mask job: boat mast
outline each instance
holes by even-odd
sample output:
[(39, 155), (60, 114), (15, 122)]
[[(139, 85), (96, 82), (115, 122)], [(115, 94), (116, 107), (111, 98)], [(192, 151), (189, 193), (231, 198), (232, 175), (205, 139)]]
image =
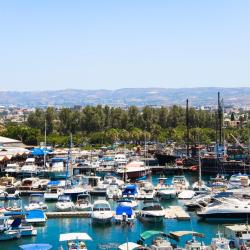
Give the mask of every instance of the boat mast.
[(187, 132), (186, 130), (187, 135), (186, 140), (186, 147), (187, 145), (186, 152), (188, 158), (189, 156), (189, 101), (190, 100), (186, 99), (186, 126)]
[(46, 141), (47, 137), (46, 139), (47, 135), (47, 130), (46, 132), (47, 128), (47, 125), (46, 118), (45, 116), (45, 120), (44, 129), (45, 127), (44, 132), (44, 170), (46, 167), (46, 150), (47, 152), (46, 148), (47, 140)]

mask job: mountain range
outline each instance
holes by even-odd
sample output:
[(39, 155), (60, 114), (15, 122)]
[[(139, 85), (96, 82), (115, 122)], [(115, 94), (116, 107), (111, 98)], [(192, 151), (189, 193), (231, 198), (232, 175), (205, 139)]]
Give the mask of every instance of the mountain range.
[(133, 105), (141, 106), (150, 105), (160, 106), (163, 105), (174, 105), (172, 104), (184, 105), (187, 98), (189, 99), (192, 106), (212, 106), (217, 104), (217, 93), (220, 92), (225, 105), (246, 106), (250, 106), (250, 87), (238, 88), (228, 88), (206, 87), (200, 88), (126, 88), (114, 90), (107, 90), (103, 89), (95, 90), (71, 89), (47, 91), (27, 91), (23, 92), (15, 91), (0, 91), (0, 105), (5, 106), (15, 105), (21, 107), (37, 107), (56, 106), (95, 105), (100, 104), (104, 105), (119, 106), (123, 107)]

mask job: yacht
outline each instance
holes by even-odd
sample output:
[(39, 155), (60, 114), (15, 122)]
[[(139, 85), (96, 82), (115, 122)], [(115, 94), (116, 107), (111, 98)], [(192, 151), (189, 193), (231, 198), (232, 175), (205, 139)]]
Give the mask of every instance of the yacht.
[(229, 184), (233, 185), (231, 186), (237, 186), (235, 187), (241, 186), (245, 186), (245, 187), (249, 186), (250, 182), (249, 178), (247, 174), (243, 174), (239, 173), (240, 174), (235, 174), (231, 176), (229, 180)]
[(146, 200), (148, 199), (150, 200), (154, 199), (156, 192), (154, 187), (153, 184), (147, 181), (143, 181), (141, 182), (140, 183), (139, 191), (138, 193), (138, 197), (136, 198)]
[(181, 192), (181, 191), (189, 188), (189, 183), (186, 179), (185, 176), (174, 176), (172, 180), (172, 184), (177, 191), (177, 192)]
[(93, 211), (91, 215), (92, 222), (95, 223), (110, 223), (113, 217), (113, 213), (111, 210), (110, 204), (105, 200), (98, 200), (94, 202), (93, 207)]
[(215, 198), (214, 197), (214, 202), (203, 208), (199, 211), (197, 213), (198, 216), (205, 219), (221, 219), (236, 220), (234, 219), (247, 220), (248, 217), (249, 219), (250, 213), (250, 205), (249, 201), (245, 200), (240, 200), (236, 198), (229, 198), (223, 197), (219, 199)]
[(75, 209), (78, 211), (92, 211), (92, 205), (90, 201), (90, 195), (87, 196), (82, 194), (79, 194), (77, 197), (76, 206), (75, 204)]
[(115, 222), (120, 223), (132, 223), (134, 221), (135, 217), (135, 213), (132, 208), (133, 207), (129, 206), (118, 205), (118, 206), (115, 211)]
[(64, 195), (66, 195), (70, 196), (72, 200), (76, 201), (77, 198), (80, 194), (88, 196), (88, 192), (87, 189), (80, 185), (68, 185), (68, 187), (67, 185), (63, 191)]
[(67, 163), (68, 159), (67, 158), (57, 157), (55, 157), (53, 158), (50, 159), (49, 167), (50, 165), (48, 173), (50, 178), (54, 180), (62, 179), (66, 179), (68, 176)]
[(198, 181), (194, 183), (193, 182), (192, 188), (193, 192), (194, 190), (196, 194), (207, 193), (211, 191), (211, 190), (212, 189), (207, 186), (206, 185), (204, 181)]
[(59, 195), (58, 200), (55, 206), (57, 211), (65, 212), (66, 211), (72, 211), (74, 208), (74, 204), (71, 199), (69, 195)]
[(165, 212), (160, 203), (154, 202), (147, 203), (149, 202), (145, 203), (144, 204), (144, 205), (140, 211), (139, 216), (139, 217), (142, 221), (149, 222), (153, 222), (157, 223), (158, 222), (162, 222), (165, 217)]
[(40, 178), (34, 177), (30, 177), (32, 178), (27, 178), (23, 179), (20, 186), (19, 185), (19, 190), (31, 191), (32, 190), (36, 189), (37, 185), (37, 182), (38, 184), (40, 180), (38, 179)]
[(38, 171), (38, 167), (35, 163), (35, 158), (27, 158), (24, 165), (21, 168), (19, 172), (22, 176), (29, 176), (36, 175)]
[(211, 201), (212, 200), (212, 196), (211, 195), (201, 194), (199, 195), (198, 195), (194, 197), (190, 200), (185, 203), (185, 206), (190, 210), (196, 209), (207, 206)]
[(109, 185), (106, 190), (106, 195), (107, 199), (117, 199), (121, 198), (122, 194), (122, 192), (118, 185), (119, 184), (113, 183), (109, 184)]
[(125, 154), (116, 154), (114, 158), (114, 160), (115, 166), (119, 167), (124, 166), (128, 163), (128, 160)]
[(159, 177), (157, 187), (156, 185), (157, 195), (162, 199), (172, 199), (176, 198), (177, 193), (176, 190), (173, 185), (171, 185), (167, 184), (167, 178), (160, 178)]
[(140, 161), (131, 161), (133, 162), (129, 162), (126, 166), (118, 167), (116, 171), (119, 176), (121, 176), (125, 179), (135, 179), (144, 176), (146, 176), (151, 173), (151, 171), (149, 167), (145, 166), (144, 162)]
[(221, 237), (221, 233), (219, 232), (217, 233), (218, 237), (214, 238), (212, 238), (211, 242), (211, 246), (212, 250), (228, 250), (232, 249), (230, 247), (230, 241), (228, 239)]
[(16, 163), (11, 163), (7, 164), (7, 165), (4, 171), (5, 173), (11, 176), (15, 176), (18, 175), (18, 174), (20, 170), (20, 166)]
[(47, 186), (46, 193), (45, 191), (44, 196), (45, 200), (50, 201), (54, 200), (58, 200), (59, 195), (63, 194), (63, 187), (65, 186), (65, 182), (60, 181), (56, 180), (58, 181), (50, 181)]
[(48, 207), (45, 203), (44, 199), (44, 195), (42, 194), (36, 193), (38, 194), (31, 194), (29, 198), (29, 203), (26, 207), (25, 205), (25, 209), (26, 211), (35, 210), (47, 210), (48, 208)]
[(128, 197), (130, 198), (122, 198), (118, 200), (117, 199), (117, 203), (121, 206), (125, 206), (130, 207), (133, 209), (137, 207), (138, 206), (138, 202), (132, 197)]

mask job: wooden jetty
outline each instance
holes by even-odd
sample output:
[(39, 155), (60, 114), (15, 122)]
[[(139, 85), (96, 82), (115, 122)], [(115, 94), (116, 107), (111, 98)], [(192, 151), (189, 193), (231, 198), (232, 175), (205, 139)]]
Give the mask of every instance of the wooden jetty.
[(165, 218), (168, 219), (186, 220), (190, 220), (190, 216), (182, 207), (178, 206), (168, 206), (170, 207), (165, 209), (166, 214), (165, 212)]

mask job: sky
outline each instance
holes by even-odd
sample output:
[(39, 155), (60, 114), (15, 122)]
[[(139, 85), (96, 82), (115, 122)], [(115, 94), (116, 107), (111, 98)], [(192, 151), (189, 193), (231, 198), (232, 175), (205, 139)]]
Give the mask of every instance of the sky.
[(42, 0), (38, 1), (30, 0), (0, 1), (0, 90), (47, 90), (73, 88), (78, 89), (113, 89), (133, 87), (163, 87), (168, 88), (191, 87), (208, 87), (212, 86), (227, 87), (250, 87), (250, 0), (244, 0), (195, 0), (71, 0)]

